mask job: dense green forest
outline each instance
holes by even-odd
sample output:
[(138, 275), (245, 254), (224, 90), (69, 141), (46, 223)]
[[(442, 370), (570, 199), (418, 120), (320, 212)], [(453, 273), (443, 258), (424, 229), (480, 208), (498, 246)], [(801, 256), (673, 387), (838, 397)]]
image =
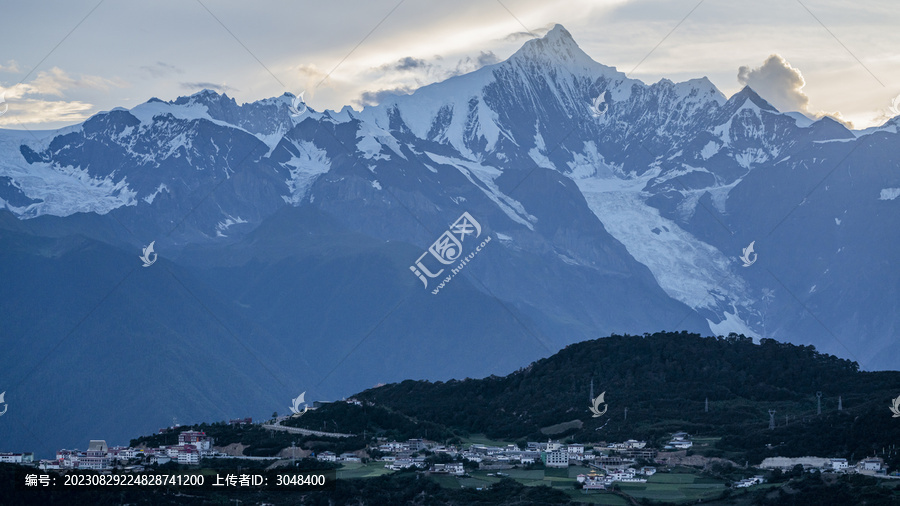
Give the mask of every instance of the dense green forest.
[[(571, 345), (508, 376), (440, 382), (406, 381), (367, 390), (357, 395), (361, 405), (337, 401), (285, 421), (284, 425), (356, 434), (350, 438), (307, 436), (267, 430), (258, 425), (199, 424), (131, 440), (131, 445), (174, 445), (181, 430), (203, 430), (219, 445), (246, 444), (245, 456), (270, 456), (293, 444), (310, 450), (352, 451), (368, 447), (379, 437), (401, 440), (421, 437), (454, 444), (475, 433), (506, 441), (559, 439), (591, 443), (644, 439), (658, 448), (676, 431), (683, 430), (716, 443), (695, 446), (691, 452), (757, 464), (767, 456), (810, 456), (858, 458), (881, 455), (894, 470), (900, 466), (896, 444), (900, 439), (900, 419), (891, 417), (890, 400), (900, 394), (900, 371), (864, 372), (853, 362), (819, 353), (812, 347), (791, 345), (764, 338), (758, 345), (744, 336), (708, 337), (683, 332), (611, 337)], [(236, 500), (285, 504), (568, 504), (574, 497), (554, 488), (526, 486), (506, 478), (484, 490), (445, 488), (426, 475), (410, 471), (372, 478), (338, 480), (335, 491), (285, 494), (268, 491), (193, 491), (187, 496), (175, 490), (88, 490), (66, 495), (65, 504), (120, 502), (136, 504), (225, 504)], [(809, 474), (796, 469), (774, 480), (779, 488), (752, 490), (739, 494), (729, 489), (709, 504), (896, 504), (898, 491), (886, 481), (868, 477)], [(0, 496), (0, 504), (20, 504), (34, 500), (46, 505), (63, 498), (52, 493), (16, 490)], [(604, 391), (608, 410), (598, 418), (588, 410), (592, 379), (596, 396)], [(0, 482), (11, 482), (14, 465), (0, 466)], [(775, 428), (770, 430), (768, 410), (776, 410)], [(227, 461), (226, 466), (254, 468), (239, 461)], [(311, 459), (301, 461), (305, 468), (323, 465)], [(657, 504), (649, 500), (626, 499), (633, 504)], [(820, 415), (816, 392), (822, 392)]]
[[(856, 363), (818, 352), (813, 347), (793, 345), (764, 338), (758, 345), (745, 336), (707, 337), (682, 332), (615, 336), (570, 345), (556, 354), (533, 363), (507, 376), (435, 382), (410, 380), (367, 390), (357, 395), (363, 406), (342, 402), (330, 403), (283, 423), (291, 426), (356, 434), (352, 439), (305, 436), (269, 431), (255, 425), (235, 426), (219, 423), (183, 427), (206, 431), (219, 447), (238, 442), (248, 446), (244, 455), (271, 456), (294, 443), (301, 448), (342, 452), (363, 449), (376, 437), (401, 440), (420, 437), (453, 444), (474, 433), (509, 441), (560, 439), (589, 443), (642, 439), (660, 447), (673, 432), (684, 430), (695, 436), (721, 437), (715, 448), (694, 448), (701, 454), (757, 464), (769, 456), (826, 456), (856, 459), (879, 454), (895, 469), (900, 466), (896, 445), (900, 438), (900, 420), (891, 417), (890, 400), (900, 394), (900, 371), (862, 372)], [(606, 413), (600, 417), (591, 417), (589, 400), (592, 379), (596, 396), (605, 391)], [(131, 444), (176, 444), (177, 431), (134, 439)], [(775, 410), (776, 429), (769, 429), (769, 410)], [(817, 414), (817, 391), (822, 393), (822, 415)]]
[[(359, 399), (427, 423), (438, 423), (460, 434), (477, 433), (505, 440), (565, 438), (583, 442), (616, 441), (635, 438), (661, 444), (674, 431), (684, 430), (694, 435), (723, 437), (722, 446), (735, 454), (727, 456), (758, 462), (768, 455), (800, 456), (814, 454), (860, 458), (891, 449), (900, 439), (900, 425), (888, 409), (891, 398), (900, 395), (900, 371), (861, 372), (855, 362), (820, 353), (811, 346), (799, 346), (766, 339), (755, 345), (751, 338), (737, 335), (704, 338), (694, 333), (660, 333), (639, 336), (617, 335), (571, 345), (508, 376), (445, 382), (407, 381), (367, 390), (357, 395)], [(591, 379), (596, 396), (604, 391), (608, 410), (602, 417), (592, 417), (589, 409)], [(573, 422), (568, 430), (554, 434), (546, 429), (565, 422)], [(776, 429), (769, 430), (769, 409), (775, 410)], [(817, 415), (817, 392), (822, 392), (822, 415)]]

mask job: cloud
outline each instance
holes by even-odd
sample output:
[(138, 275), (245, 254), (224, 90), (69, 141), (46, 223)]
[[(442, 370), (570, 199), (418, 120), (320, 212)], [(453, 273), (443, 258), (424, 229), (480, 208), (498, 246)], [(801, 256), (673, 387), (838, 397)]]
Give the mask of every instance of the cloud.
[(92, 109), (94, 108), (93, 104), (76, 101), (53, 101), (33, 99), (10, 101), (9, 109), (4, 115), (0, 116), (0, 126), (12, 125), (41, 124), (55, 122), (77, 123), (88, 118)]
[(458, 61), (455, 69), (450, 74), (451, 76), (455, 75), (459, 75), (475, 71), (487, 65), (495, 64), (501, 60), (491, 51), (482, 51), (478, 56), (472, 57), (466, 57)]
[(795, 111), (804, 112), (808, 111), (809, 98), (802, 90), (806, 83), (800, 71), (792, 66), (780, 55), (774, 54), (766, 59), (762, 66), (752, 69), (747, 66), (741, 66), (738, 71), (737, 79), (740, 84), (751, 87), (758, 94), (780, 111)]
[(407, 95), (413, 92), (417, 87), (402, 85), (393, 88), (383, 89), (375, 91), (364, 91), (361, 95), (359, 99), (355, 100), (356, 104), (363, 107), (377, 105), (386, 98), (390, 96)]
[(303, 88), (294, 93), (299, 96), (299, 92), (307, 91), (306, 99), (310, 98), (314, 96), (316, 91), (319, 87), (323, 87), (327, 88), (334, 85), (334, 77), (321, 70), (315, 64), (304, 64), (296, 67), (297, 72), (299, 73), (302, 81)]
[(525, 39), (530, 39), (543, 36), (552, 29), (555, 23), (550, 24), (531, 31), (519, 31), (511, 33), (502, 38), (503, 41), (510, 42), (516, 42)]
[(891, 104), (888, 108), (880, 110), (873, 118), (871, 122), (873, 126), (879, 126), (892, 119), (900, 115), (900, 94), (891, 99)]
[(175, 74), (183, 74), (184, 71), (174, 65), (159, 61), (154, 64), (142, 66), (139, 68), (142, 70), (152, 78), (160, 78)]
[(802, 90), (806, 83), (799, 69), (792, 67), (788, 61), (778, 54), (771, 54), (760, 67), (753, 68), (746, 66), (741, 66), (738, 71), (737, 80), (741, 85), (748, 86), (777, 109), (784, 112), (791, 111), (799, 112), (813, 119), (817, 119), (828, 116), (843, 124), (849, 128), (853, 128), (852, 123), (844, 119), (839, 111), (835, 112), (814, 111), (809, 109), (809, 98)]
[(371, 82), (382, 88), (375, 91), (364, 90), (358, 99), (353, 101), (354, 105), (367, 106), (376, 105), (389, 96), (406, 95), (423, 86), (432, 83), (442, 81), (451, 77), (472, 72), (483, 67), (501, 61), (492, 51), (482, 51), (478, 55), (461, 58), (454, 67), (438, 64), (445, 59), (441, 56), (436, 54), (431, 61), (410, 56), (372, 68), (373, 75)]
[(8, 60), (5, 66), (0, 63), (0, 72), (16, 73), (20, 73), (21, 69), (18, 67), (18, 63), (14, 60)]
[(186, 90), (193, 91), (204, 89), (210, 89), (221, 93), (225, 93), (229, 91), (240, 91), (225, 84), (218, 84), (210, 82), (202, 82), (183, 82), (179, 83), (181, 88)]
[(96, 76), (86, 75), (73, 76), (58, 67), (54, 67), (46, 71), (39, 72), (33, 80), (6, 88), (0, 85), (0, 90), (10, 109), (0, 119), (1, 125), (22, 124), (34, 124), (58, 122), (74, 123), (86, 119), (94, 108), (93, 104), (80, 101), (56, 100), (46, 100), (47, 96), (63, 97), (66, 90), (93, 90), (108, 91), (112, 88), (128, 86), (125, 82), (119, 79), (108, 79)]
[(396, 62), (382, 65), (378, 67), (379, 70), (386, 71), (394, 71), (401, 72), (422, 69), (428, 69), (434, 66), (426, 61), (426, 60), (408, 56), (400, 59)]
[(40, 71), (32, 81), (14, 87), (15, 93), (19, 96), (38, 94), (47, 95), (62, 96), (65, 90), (74, 89), (90, 89), (104, 91), (108, 91), (112, 88), (126, 87), (127, 83), (118, 79), (112, 80), (97, 76), (85, 75), (74, 77), (58, 67), (54, 67), (46, 71)]
[(900, 115), (900, 94), (892, 99), (891, 105), (888, 111), (892, 115), (889, 117), (892, 117)]

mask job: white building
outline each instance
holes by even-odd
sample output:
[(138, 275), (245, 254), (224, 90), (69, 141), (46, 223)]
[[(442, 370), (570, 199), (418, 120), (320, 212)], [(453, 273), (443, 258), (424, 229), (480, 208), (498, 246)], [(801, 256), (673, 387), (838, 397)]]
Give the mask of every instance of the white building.
[(111, 467), (111, 459), (108, 454), (108, 447), (105, 440), (91, 440), (88, 449), (83, 456), (79, 456), (78, 468), (82, 469), (103, 470)]
[(872, 471), (877, 472), (882, 470), (883, 464), (883, 460), (880, 458), (868, 458), (859, 463), (859, 467), (864, 471)]
[(566, 446), (566, 449), (569, 454), (583, 455), (584, 451), (584, 445), (582, 444), (570, 444)]
[(134, 458), (141, 455), (142, 453), (132, 448), (122, 448), (117, 450), (116, 454), (116, 458), (120, 460), (126, 460)]
[(171, 461), (173, 459), (164, 453), (158, 453), (151, 456), (150, 459), (151, 463), (159, 464), (160, 465), (165, 464)]
[(568, 467), (569, 461), (569, 457), (567, 452), (557, 450), (553, 451), (542, 452), (542, 460), (547, 467), (563, 468)]
[(335, 453), (328, 451), (327, 451), (320, 453), (316, 458), (320, 461), (334, 462), (338, 459)]
[(583, 488), (587, 490), (604, 490), (608, 481), (604, 476), (600, 475), (593, 471), (589, 475), (579, 474), (576, 479), (579, 483), (583, 483)]
[(646, 482), (647, 480), (643, 478), (636, 478), (636, 470), (632, 468), (626, 468), (608, 471), (607, 480), (609, 482), (617, 481), (626, 482)]
[(384, 467), (393, 470), (398, 470), (405, 469), (411, 467), (424, 467), (424, 459), (399, 459), (394, 462), (386, 464)]
[(177, 463), (185, 465), (195, 465), (199, 464), (200, 460), (200, 456), (199, 451), (193, 448), (193, 445), (184, 445), (184, 449), (177, 454)]
[(736, 488), (747, 488), (755, 485), (764, 483), (764, 479), (762, 475), (758, 475), (751, 478), (747, 478), (734, 483), (733, 486)]
[(432, 467), (431, 472), (436, 473), (446, 473), (459, 476), (465, 474), (464, 468), (462, 463), (458, 462), (452, 462), (454, 463), (440, 464), (436, 464)]
[(839, 459), (831, 459), (831, 466), (832, 470), (839, 471), (848, 469), (848, 463), (846, 459), (841, 458)]
[(395, 441), (391, 441), (391, 442), (380, 445), (379, 448), (380, 451), (389, 452), (397, 452), (410, 449), (407, 444), (406, 444)]
[(23, 463), (23, 453), (0, 453), (0, 463), (12, 463), (19, 464)]
[(39, 461), (39, 469), (44, 470), (57, 470), (61, 469), (59, 460), (49, 460), (43, 459)]
[(455, 475), (461, 475), (465, 474), (464, 466), (462, 462), (452, 462), (454, 463), (449, 463), (445, 465), (445, 469), (446, 469), (448, 473)]
[(509, 454), (512, 460), (517, 460), (523, 464), (533, 463), (537, 461), (541, 458), (541, 452), (531, 451), (526, 450), (522, 451), (510, 452)]

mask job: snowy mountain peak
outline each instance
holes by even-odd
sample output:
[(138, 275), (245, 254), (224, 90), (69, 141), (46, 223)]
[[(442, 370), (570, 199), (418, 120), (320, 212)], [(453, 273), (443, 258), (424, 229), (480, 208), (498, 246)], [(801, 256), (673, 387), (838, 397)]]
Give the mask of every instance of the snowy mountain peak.
[(149, 124), (153, 122), (153, 118), (159, 115), (170, 114), (176, 118), (187, 120), (202, 119), (211, 119), (208, 112), (211, 102), (209, 96), (200, 96), (199, 98), (197, 94), (186, 97), (180, 97), (173, 101), (164, 101), (157, 98), (153, 98), (144, 103), (134, 107), (130, 111), (131, 114), (139, 119), (142, 123)]
[(779, 111), (773, 106), (759, 95), (751, 88), (746, 85), (743, 89), (731, 97), (728, 101), (739, 107), (745, 104), (748, 100), (760, 109), (778, 113)]
[(219, 106), (237, 105), (234, 99), (210, 89), (204, 89), (189, 96), (182, 96), (171, 102), (173, 105), (187, 105), (198, 104), (210, 107)]
[(724, 104), (727, 100), (720, 90), (706, 77), (691, 79), (681, 83), (677, 83), (675, 87), (684, 87), (691, 90), (696, 90), (701, 97), (710, 97), (720, 105)]
[(552, 62), (556, 64), (563, 64), (596, 65), (597, 63), (580, 48), (571, 35), (562, 25), (557, 24), (541, 38), (536, 38), (528, 41), (510, 58), (511, 60), (524, 59), (531, 61)]

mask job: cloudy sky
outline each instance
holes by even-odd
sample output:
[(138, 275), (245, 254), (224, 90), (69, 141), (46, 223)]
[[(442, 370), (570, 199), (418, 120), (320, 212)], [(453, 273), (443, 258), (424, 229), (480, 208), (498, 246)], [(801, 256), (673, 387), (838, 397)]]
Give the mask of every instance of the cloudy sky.
[(651, 84), (665, 77), (677, 82), (706, 75), (728, 96), (748, 84), (781, 110), (797, 110), (812, 116), (830, 114), (861, 128), (879, 124), (897, 113), (893, 102), (900, 92), (900, 10), (890, 1), (798, 0), (462, 0), (451, 2), (392, 0), (310, 2), (209, 0), (137, 2), (131, 1), (72, 0), (53, 2), (20, 2), (5, 7), (0, 42), (0, 92), (7, 103), (0, 106), (0, 128), (51, 129), (81, 121), (97, 112), (119, 106), (130, 108), (154, 97), (170, 100), (208, 87), (229, 94), (240, 103), (300, 91), (314, 109), (360, 108), (391, 92), (399, 93), (507, 58), (533, 34), (541, 35), (554, 24), (563, 23), (583, 49), (596, 60)]

